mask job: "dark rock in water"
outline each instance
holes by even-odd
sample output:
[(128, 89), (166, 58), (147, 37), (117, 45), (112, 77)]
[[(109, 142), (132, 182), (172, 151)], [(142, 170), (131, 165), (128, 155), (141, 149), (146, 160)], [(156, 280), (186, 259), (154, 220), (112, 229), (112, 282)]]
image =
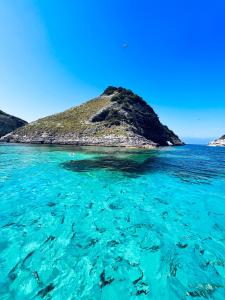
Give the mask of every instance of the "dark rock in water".
[(24, 265), (29, 258), (33, 255), (35, 251), (31, 251), (31, 252), (27, 254), (25, 258), (23, 260), (22, 264)]
[(108, 87), (100, 96), (81, 105), (70, 109), (64, 112), (41, 119), (27, 125), (2, 138), (1, 140), (7, 142), (56, 144), (91, 145), (137, 147), (152, 148), (158, 146), (163, 146), (182, 145), (181, 140), (168, 127), (163, 125), (154, 111), (143, 99), (129, 90), (119, 87)]
[(45, 241), (44, 244), (50, 241), (51, 241), (55, 240), (55, 236), (50, 235)]
[(103, 157), (98, 157), (94, 159), (76, 160), (68, 161), (64, 163), (61, 164), (62, 167), (68, 170), (70, 170), (76, 172), (86, 172), (96, 170), (103, 169), (111, 171), (119, 171), (128, 176), (135, 176), (135, 177), (148, 171), (150, 171), (151, 167), (151, 164), (153, 164), (155, 157), (151, 157), (143, 162), (138, 162), (132, 159), (120, 158), (113, 156), (105, 156)]
[(213, 141), (209, 143), (209, 146), (225, 146), (225, 135), (221, 136), (220, 138)]
[(107, 285), (111, 284), (114, 280), (114, 278), (108, 277), (106, 279), (105, 271), (104, 269), (100, 275), (100, 287), (102, 288)]
[(51, 282), (49, 285), (48, 285), (44, 288), (39, 291), (37, 295), (41, 297), (42, 298), (44, 298), (48, 293), (52, 291), (55, 287)]
[(0, 110), (0, 137), (1, 137), (17, 129), (18, 128), (23, 126), (27, 124), (27, 122), (14, 116), (7, 114), (4, 112)]
[(177, 244), (177, 248), (178, 247), (182, 249), (186, 248), (188, 245), (187, 243), (178, 242)]
[(46, 204), (50, 207), (52, 207), (56, 205), (56, 203), (55, 202), (51, 202), (51, 201)]
[(200, 284), (193, 290), (186, 293), (187, 296), (190, 296), (194, 298), (198, 298), (203, 297), (209, 299), (216, 290), (217, 289), (222, 287), (221, 285), (206, 283), (208, 284)]

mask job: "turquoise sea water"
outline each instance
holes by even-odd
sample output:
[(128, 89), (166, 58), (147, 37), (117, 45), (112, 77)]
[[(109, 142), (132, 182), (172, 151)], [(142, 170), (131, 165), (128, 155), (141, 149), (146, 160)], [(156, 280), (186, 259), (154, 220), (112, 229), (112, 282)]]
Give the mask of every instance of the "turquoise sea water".
[(88, 148), (11, 145), (0, 145), (0, 300), (50, 299), (59, 300), (102, 299), (106, 300), (149, 299), (163, 300), (188, 299), (225, 299), (225, 148), (217, 148), (202, 146), (188, 146), (147, 151), (123, 150), (108, 148)]

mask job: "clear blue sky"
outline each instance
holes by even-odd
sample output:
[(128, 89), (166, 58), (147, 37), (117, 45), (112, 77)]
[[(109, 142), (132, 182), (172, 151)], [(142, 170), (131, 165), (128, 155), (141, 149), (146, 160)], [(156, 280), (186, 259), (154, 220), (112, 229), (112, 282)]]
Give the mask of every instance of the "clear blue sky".
[[(167, 0), (78, 0), (74, 1), (54, 0), (0, 0), (0, 109), (30, 121), (69, 108), (101, 93), (107, 85), (123, 86), (131, 89), (146, 99), (159, 115), (161, 120), (182, 137), (207, 138), (216, 137), (225, 133), (225, 1), (197, 0), (193, 1)], [(124, 43), (128, 44), (127, 48), (122, 47)]]

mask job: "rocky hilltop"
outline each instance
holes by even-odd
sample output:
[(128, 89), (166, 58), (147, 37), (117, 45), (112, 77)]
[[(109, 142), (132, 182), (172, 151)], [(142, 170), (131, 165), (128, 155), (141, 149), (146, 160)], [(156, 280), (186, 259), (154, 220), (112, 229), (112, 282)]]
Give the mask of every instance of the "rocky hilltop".
[(26, 124), (27, 124), (27, 122), (14, 116), (8, 114), (0, 110), (0, 137), (5, 135)]
[(221, 136), (220, 138), (213, 141), (209, 143), (209, 146), (225, 146), (225, 135)]
[(81, 105), (57, 114), (40, 119), (25, 126), (3, 137), (1, 140), (7, 142), (32, 143), (57, 144), (92, 145), (116, 146), (139, 147), (149, 147), (173, 145), (183, 145), (182, 141), (166, 126), (162, 124), (153, 109), (140, 97), (129, 90), (119, 87), (108, 87), (100, 96)]

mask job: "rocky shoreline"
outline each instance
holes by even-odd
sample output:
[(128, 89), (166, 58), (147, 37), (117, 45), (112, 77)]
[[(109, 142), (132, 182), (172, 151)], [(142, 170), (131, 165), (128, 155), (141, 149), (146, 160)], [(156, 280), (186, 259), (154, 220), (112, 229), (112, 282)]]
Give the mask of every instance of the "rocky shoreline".
[(225, 146), (225, 135), (221, 136), (220, 138), (213, 141), (208, 144), (210, 146)]
[(1, 140), (1, 142), (12, 143), (36, 144), (62, 145), (90, 146), (104, 146), (115, 147), (119, 147), (150, 148), (155, 148), (158, 146), (157, 144), (137, 135), (128, 137), (118, 136), (112, 135), (101, 137), (102, 138), (94, 137), (90, 138), (89, 136), (85, 136), (79, 137), (74, 134), (70, 134), (62, 136), (45, 136), (45, 134), (38, 136), (33, 136), (32, 139), (30, 137), (24, 136), (22, 138), (16, 134), (11, 133), (5, 136)]

